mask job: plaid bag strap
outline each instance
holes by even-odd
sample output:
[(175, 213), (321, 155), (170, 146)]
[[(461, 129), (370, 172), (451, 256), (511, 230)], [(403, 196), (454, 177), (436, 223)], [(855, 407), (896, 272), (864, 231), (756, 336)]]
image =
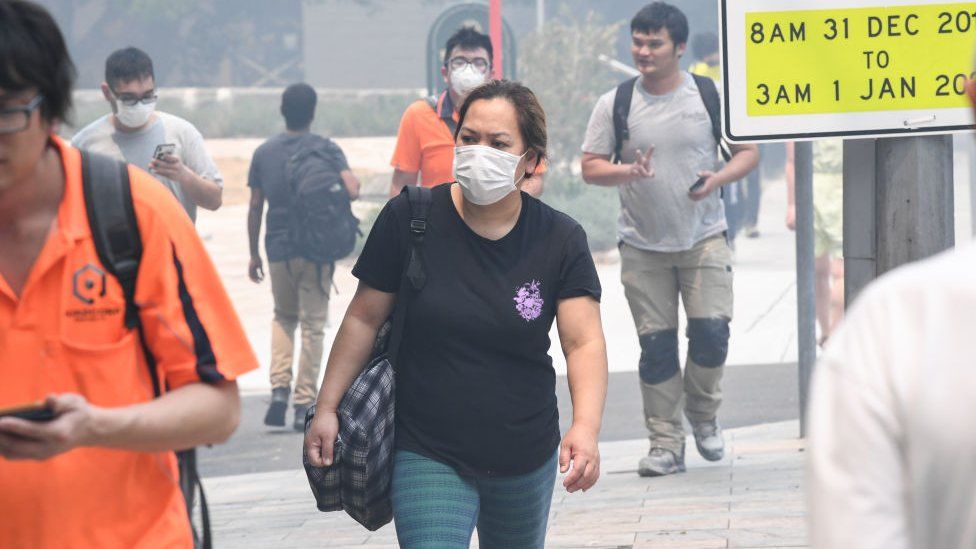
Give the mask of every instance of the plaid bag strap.
[(423, 187), (407, 185), (402, 192), (407, 193), (411, 211), (409, 248), (407, 265), (404, 269), (395, 307), (387, 355), (391, 362), (395, 364), (404, 330), (408, 305), (413, 296), (421, 291), (426, 283), (426, 273), (423, 255), (423, 245), (431, 203), (431, 189)]

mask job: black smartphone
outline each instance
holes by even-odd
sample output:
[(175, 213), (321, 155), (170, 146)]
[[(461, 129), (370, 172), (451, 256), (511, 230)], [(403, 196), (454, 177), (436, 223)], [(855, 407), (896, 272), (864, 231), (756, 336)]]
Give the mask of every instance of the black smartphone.
[(42, 402), (36, 402), (29, 404), (21, 405), (5, 408), (0, 408), (0, 417), (14, 417), (30, 421), (39, 421), (43, 422), (52, 420), (56, 417), (53, 411)]
[(162, 160), (165, 156), (174, 154), (176, 149), (176, 144), (160, 144), (157, 145), (153, 154), (153, 158), (156, 160)]
[(707, 179), (706, 177), (700, 177), (689, 189), (689, 193), (693, 193), (698, 191), (704, 186)]

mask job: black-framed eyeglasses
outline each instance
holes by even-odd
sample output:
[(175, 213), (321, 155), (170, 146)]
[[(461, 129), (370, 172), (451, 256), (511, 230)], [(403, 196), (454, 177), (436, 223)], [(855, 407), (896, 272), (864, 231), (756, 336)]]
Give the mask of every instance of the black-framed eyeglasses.
[(464, 69), (467, 65), (471, 65), (479, 72), (483, 74), (486, 73), (490, 65), (489, 61), (483, 58), (479, 57), (472, 59), (460, 56), (452, 57), (448, 62), (448, 66), (453, 70), (459, 70)]
[(0, 134), (11, 134), (26, 130), (30, 124), (30, 119), (34, 111), (40, 106), (43, 101), (43, 96), (37, 95), (25, 105), (0, 109)]
[(119, 94), (112, 90), (113, 94), (119, 102), (126, 106), (132, 107), (140, 103), (148, 105), (157, 102), (158, 96), (155, 90), (151, 90), (142, 96), (138, 96), (134, 94), (125, 93)]

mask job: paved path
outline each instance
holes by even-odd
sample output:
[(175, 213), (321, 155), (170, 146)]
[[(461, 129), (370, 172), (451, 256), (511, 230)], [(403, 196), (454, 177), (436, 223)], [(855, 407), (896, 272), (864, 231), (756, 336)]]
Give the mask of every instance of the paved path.
[[(262, 423), (269, 400), (269, 394), (244, 396), (241, 425), (227, 444), (200, 449), (200, 471), (206, 477), (223, 476), (294, 469), (300, 467), (302, 436), (289, 427), (272, 429)], [(741, 365), (728, 368), (723, 379), (723, 404), (719, 419), (726, 429), (797, 419), (798, 413), (797, 369), (794, 364)], [(618, 372), (610, 375), (607, 400), (600, 440), (604, 442), (641, 439), (646, 436), (637, 372)], [(561, 433), (566, 433), (573, 415), (566, 377), (559, 377), (556, 385), (559, 407)]]
[[(601, 443), (603, 474), (597, 486), (586, 493), (567, 494), (557, 479), (546, 544), (549, 548), (653, 548), (806, 547), (806, 533), (802, 497), (803, 443), (795, 438), (798, 428), (796, 421), (726, 431), (728, 450), (725, 460), (715, 463), (704, 462), (689, 446), (688, 473), (664, 478), (644, 479), (635, 475), (636, 458), (647, 450), (644, 440)], [(343, 513), (318, 513), (302, 470), (214, 478), (207, 481), (217, 547), (253, 548), (396, 547), (395, 529), (390, 524), (371, 534)]]

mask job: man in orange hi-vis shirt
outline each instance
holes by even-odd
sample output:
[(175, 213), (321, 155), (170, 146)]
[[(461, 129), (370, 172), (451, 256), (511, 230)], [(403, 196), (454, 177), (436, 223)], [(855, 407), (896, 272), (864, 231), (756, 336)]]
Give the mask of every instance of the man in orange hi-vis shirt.
[[(419, 184), (426, 188), (454, 181), (453, 166), (455, 144), (454, 131), (464, 99), (472, 90), (490, 80), (493, 49), (490, 38), (470, 27), (462, 27), (447, 41), (444, 63), (441, 71), (448, 89), (439, 96), (418, 100), (408, 107), (402, 117), (391, 165), (394, 169), (391, 187), (391, 197), (398, 195), (405, 185)], [(538, 198), (543, 193), (543, 174), (546, 170), (545, 164), (541, 162), (535, 173), (525, 175), (522, 190)]]
[[(45, 9), (24, 0), (5, 0), (0, 3), (0, 185), (0, 410), (40, 401), (34, 412), (49, 416), (45, 421), (0, 412), (0, 548), (97, 548), (194, 547), (190, 524), (179, 484), (175, 450), (227, 440), (238, 424), (241, 408), (235, 379), (258, 365), (228, 297), (190, 221), (172, 194), (151, 176), (134, 167), (127, 167), (142, 253), (133, 302), (140, 330), (129, 329), (125, 293), (96, 252), (82, 185), (81, 154), (53, 134), (70, 106), (74, 69), (58, 27)], [(161, 397), (154, 399), (154, 386), (165, 388)]]

